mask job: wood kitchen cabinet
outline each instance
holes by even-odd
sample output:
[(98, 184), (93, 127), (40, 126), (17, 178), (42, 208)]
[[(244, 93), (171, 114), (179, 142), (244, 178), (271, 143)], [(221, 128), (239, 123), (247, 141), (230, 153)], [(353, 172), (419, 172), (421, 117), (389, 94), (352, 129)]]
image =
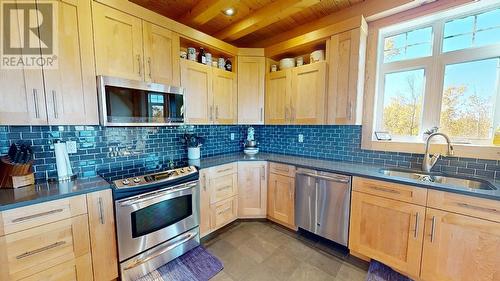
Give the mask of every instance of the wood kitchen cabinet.
[(237, 60), (238, 66), (238, 124), (264, 124), (264, 105), (265, 77), (266, 65), (264, 57), (242, 56), (238, 56)]
[(211, 216), (210, 211), (210, 195), (208, 185), (208, 170), (204, 169), (200, 171), (200, 236), (203, 237), (210, 233), (211, 226), (210, 217)]
[(87, 195), (88, 218), (89, 224), (92, 258), (92, 263), (94, 280), (113, 280), (118, 278), (118, 266), (117, 249), (114, 211), (114, 203), (111, 190), (104, 190), (97, 192), (91, 193)]
[(324, 124), (326, 120), (326, 86), (327, 62), (324, 61), (297, 67), (290, 69), (268, 73), (266, 80), (267, 85), (266, 96), (266, 124)]
[(332, 36), (330, 40), (329, 57), (328, 105), (328, 109), (327, 124), (344, 125), (356, 125), (361, 124), (364, 81), (364, 71), (367, 35), (367, 26), (364, 20), (361, 27)]
[(419, 275), (420, 269), (422, 242), (423, 244), (423, 225), (425, 214), (425, 207), (396, 200), (389, 199), (360, 192), (352, 191), (349, 245), (350, 250), (380, 261), (393, 268), (414, 277)]
[(265, 218), (267, 213), (267, 163), (262, 161), (255, 162), (239, 162), (238, 165), (238, 218)]
[(181, 60), (181, 84), (185, 89), (186, 117), (186, 122), (192, 124), (235, 124), (237, 121), (237, 86), (235, 73), (219, 69), (192, 61), (186, 60)]
[(135, 80), (179, 86), (179, 36), (175, 33), (139, 18), (93, 1), (94, 38), (96, 53), (97, 74)]
[(267, 214), (268, 218), (289, 228), (296, 229), (295, 224), (295, 178), (273, 173), (269, 173), (268, 188)]
[[(0, 85), (3, 90), (0, 99), (0, 124), (9, 125), (64, 125), (68, 124), (77, 125), (87, 125), (98, 124), (97, 97), (95, 93), (96, 83), (94, 68), (94, 51), (92, 43), (91, 4), (89, 0), (80, 0), (72, 1), (54, 0), (58, 5), (58, 29), (56, 33), (58, 46), (57, 61), (57, 68), (41, 67), (33, 69), (15, 70), (0, 70)], [(42, 48), (41, 53), (49, 56), (52, 54), (46, 54)]]

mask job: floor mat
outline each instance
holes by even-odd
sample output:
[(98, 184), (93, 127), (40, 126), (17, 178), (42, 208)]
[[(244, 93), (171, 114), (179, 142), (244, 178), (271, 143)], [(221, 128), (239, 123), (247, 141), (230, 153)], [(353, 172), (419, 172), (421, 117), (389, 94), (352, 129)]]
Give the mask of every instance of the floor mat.
[(412, 281), (412, 279), (400, 274), (401, 273), (396, 272), (389, 267), (377, 261), (373, 260), (370, 263), (370, 264), (367, 276), (366, 281)]
[(201, 246), (198, 246), (180, 257), (164, 265), (156, 270), (141, 278), (137, 281), (206, 281), (212, 278), (223, 269), (223, 264), (214, 256)]

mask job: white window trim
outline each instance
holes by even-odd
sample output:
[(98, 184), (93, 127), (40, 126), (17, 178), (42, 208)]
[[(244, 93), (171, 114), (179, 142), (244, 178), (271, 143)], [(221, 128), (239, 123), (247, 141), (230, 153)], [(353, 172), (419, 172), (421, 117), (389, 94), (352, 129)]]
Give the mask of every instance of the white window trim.
[[(377, 118), (381, 118), (382, 114), (376, 114), (381, 107), (377, 106), (381, 101), (375, 94), (383, 90), (383, 74), (396, 70), (398, 71), (424, 68), (426, 72), (426, 93), (430, 93), (430, 89), (440, 89), (436, 94), (426, 94), (424, 101), (424, 111), (422, 116), (430, 116), (420, 125), (424, 130), (438, 124), (440, 117), (444, 71), (445, 65), (473, 60), (477, 60), (500, 56), (500, 44), (441, 53), (442, 35), (445, 22), (453, 18), (479, 13), (483, 10), (487, 10), (498, 6), (498, 1), (493, 7), (490, 3), (486, 8), (485, 2), (480, 1), (475, 3), (460, 6), (457, 10), (462, 9), (462, 13), (443, 11), (448, 16), (442, 17), (442, 11), (451, 7), (444, 2), (441, 8), (439, 3), (427, 10), (423, 7), (414, 8), (414, 13), (409, 13), (406, 17), (395, 16), (370, 23), (369, 29), (366, 74), (365, 93), (364, 104), (373, 106), (365, 106), (363, 110), (363, 127), (362, 148), (372, 150), (417, 153), (423, 153), (425, 144), (420, 135), (418, 139), (407, 140), (383, 141), (376, 140), (374, 134)], [(433, 57), (429, 57), (393, 62), (384, 64), (380, 63), (383, 59), (379, 46), (383, 46), (383, 38), (411, 30), (433, 25), (433, 56), (437, 54), (441, 58), (441, 62)], [(486, 144), (455, 144), (455, 156), (500, 160), (500, 146), (495, 146), (490, 142)], [(421, 24), (407, 25), (412, 28), (392, 28), (403, 21), (412, 22), (417, 22)], [(433, 152), (446, 152), (446, 146), (442, 144), (435, 144)], [(429, 112), (428, 102), (438, 109), (433, 112)], [(427, 16), (432, 13), (441, 13), (438, 15)]]

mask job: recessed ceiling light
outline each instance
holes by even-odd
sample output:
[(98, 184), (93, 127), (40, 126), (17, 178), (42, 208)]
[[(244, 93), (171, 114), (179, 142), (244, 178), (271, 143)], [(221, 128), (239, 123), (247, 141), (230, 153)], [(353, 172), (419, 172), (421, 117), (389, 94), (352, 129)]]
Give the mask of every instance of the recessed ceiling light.
[(230, 7), (231, 8), (224, 9), (222, 12), (227, 16), (233, 16), (236, 12), (234, 8)]

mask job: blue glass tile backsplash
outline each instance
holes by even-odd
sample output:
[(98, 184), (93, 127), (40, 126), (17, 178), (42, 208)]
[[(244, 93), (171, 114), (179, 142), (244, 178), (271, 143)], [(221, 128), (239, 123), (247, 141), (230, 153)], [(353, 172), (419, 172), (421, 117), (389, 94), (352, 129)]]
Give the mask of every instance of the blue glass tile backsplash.
[[(139, 173), (160, 168), (183, 161), (187, 158), (187, 150), (179, 140), (186, 130), (195, 132), (205, 138), (205, 143), (202, 148), (202, 157), (241, 151), (248, 126), (222, 126), (218, 125), (202, 126), (191, 126), (148, 128), (144, 127), (131, 127), (125, 128), (93, 126), (0, 126), (0, 154), (5, 154), (11, 142), (23, 142), (32, 144), (35, 152), (35, 173), (37, 180), (56, 176), (55, 159), (52, 143), (56, 140), (68, 141), (73, 140), (77, 142), (78, 152), (69, 156), (75, 171), (84, 177), (100, 174), (109, 179), (120, 178), (123, 174)], [(421, 168), (422, 155), (416, 154), (361, 150), (361, 126), (277, 126), (259, 125), (254, 127), (261, 151), (336, 160), (340, 160), (406, 168)], [(468, 158), (446, 157), (438, 161), (433, 170), (458, 174), (479, 176), (500, 179), (500, 160), (485, 160)], [(298, 134), (303, 134), (304, 142), (298, 142)], [(232, 141), (231, 134), (235, 137)]]

